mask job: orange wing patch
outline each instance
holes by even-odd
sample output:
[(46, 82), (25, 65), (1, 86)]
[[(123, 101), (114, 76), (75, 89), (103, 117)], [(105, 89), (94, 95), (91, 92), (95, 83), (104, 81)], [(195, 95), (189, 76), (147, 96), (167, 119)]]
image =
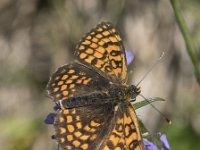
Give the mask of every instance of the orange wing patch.
[(65, 110), (60, 110), (56, 118), (55, 125), (54, 124), (56, 131), (56, 137), (60, 145), (63, 149), (78, 149), (87, 150), (88, 146), (89, 148), (89, 143), (93, 142), (96, 138), (95, 136), (97, 131), (97, 127), (99, 127), (99, 123), (95, 123), (93, 120), (94, 123), (93, 126), (90, 126), (90, 124), (86, 124), (80, 120), (80, 114), (77, 113), (76, 109), (63, 109)]
[[(103, 150), (111, 150), (115, 149), (122, 150), (142, 150), (143, 148), (142, 140), (141, 135), (140, 129), (138, 124), (137, 117), (134, 110), (132, 106), (128, 106), (124, 107), (120, 106), (118, 111), (116, 115), (116, 122), (114, 127), (112, 131), (108, 137), (106, 143), (105, 148), (104, 146)], [(125, 110), (122, 114), (121, 110)]]
[(126, 60), (123, 43), (119, 35), (116, 30), (111, 24), (107, 23), (102, 23), (98, 25), (97, 26), (97, 27), (93, 29), (83, 38), (79, 44), (76, 49), (75, 55), (77, 56), (77, 59), (83, 63), (92, 67), (102, 74), (103, 76), (107, 77), (116, 82), (116, 80), (119, 81), (119, 79), (124, 83), (126, 83), (127, 79), (127, 71)]
[(95, 89), (99, 89), (99, 85), (100, 83), (102, 84), (103, 82), (102, 89), (106, 87), (104, 86), (108, 86), (108, 80), (102, 77), (96, 72), (95, 72), (81, 64), (74, 63), (74, 64), (65, 65), (65, 66), (59, 68), (52, 76), (47, 86), (47, 90), (49, 94), (54, 100), (55, 101), (68, 99), (70, 97), (76, 96), (76, 95), (80, 96), (81, 95), (88, 94), (89, 91), (94, 91)]
[[(106, 135), (106, 131), (108, 130), (107, 124), (110, 124), (110, 115), (105, 116), (100, 114), (100, 117), (96, 117), (99, 115), (96, 111), (98, 111), (98, 109), (95, 110), (93, 107), (86, 107), (88, 108), (83, 108), (63, 109), (59, 111), (56, 117), (54, 125), (55, 126), (56, 134), (56, 139), (63, 150), (64, 149), (71, 150), (75, 149), (86, 150), (92, 150), (97, 148)], [(100, 108), (102, 112), (106, 112), (108, 110), (103, 111), (104, 107)], [(88, 110), (83, 110), (86, 109)]]

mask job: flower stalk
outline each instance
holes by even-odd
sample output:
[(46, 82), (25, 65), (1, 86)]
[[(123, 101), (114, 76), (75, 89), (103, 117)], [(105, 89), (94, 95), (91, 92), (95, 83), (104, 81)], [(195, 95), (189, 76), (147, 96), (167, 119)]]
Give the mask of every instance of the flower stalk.
[(181, 11), (179, 0), (169, 0), (171, 1), (171, 5), (172, 5), (177, 22), (184, 39), (186, 45), (187, 51), (189, 55), (194, 66), (195, 72), (196, 77), (199, 84), (200, 84), (200, 60), (199, 55), (197, 51), (197, 50), (194, 45), (188, 29), (186, 23), (182, 14)]

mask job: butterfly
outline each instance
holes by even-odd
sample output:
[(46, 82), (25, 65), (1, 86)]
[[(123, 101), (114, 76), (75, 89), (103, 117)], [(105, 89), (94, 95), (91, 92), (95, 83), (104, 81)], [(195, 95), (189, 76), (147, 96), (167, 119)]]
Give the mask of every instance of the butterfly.
[(135, 111), (129, 99), (135, 99), (140, 92), (140, 89), (133, 85), (127, 85), (127, 63), (124, 46), (123, 45), (122, 40), (115, 27), (110, 22), (101, 22), (81, 39), (75, 50), (76, 62), (65, 65), (57, 69), (57, 71), (51, 76), (47, 86), (47, 91), (49, 95), (54, 101), (59, 108), (56, 113), (54, 123), (55, 133), (55, 137), (60, 147), (64, 150), (133, 150), (143, 150), (142, 138), (140, 129)]

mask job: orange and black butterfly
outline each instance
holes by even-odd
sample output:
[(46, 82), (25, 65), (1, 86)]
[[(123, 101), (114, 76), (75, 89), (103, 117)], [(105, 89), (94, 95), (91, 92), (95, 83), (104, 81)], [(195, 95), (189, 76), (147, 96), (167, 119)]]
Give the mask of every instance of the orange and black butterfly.
[(140, 91), (138, 88), (133, 85), (127, 85), (127, 65), (124, 47), (121, 39), (114, 26), (110, 23), (102, 22), (84, 36), (76, 48), (75, 55), (78, 61), (61, 67), (52, 75), (47, 86), (48, 93), (55, 102), (60, 107), (57, 111), (55, 118), (54, 125), (56, 133), (55, 138), (62, 149), (67, 150), (142, 150), (143, 148), (141, 133), (136, 114), (130, 102), (130, 99), (135, 99)]

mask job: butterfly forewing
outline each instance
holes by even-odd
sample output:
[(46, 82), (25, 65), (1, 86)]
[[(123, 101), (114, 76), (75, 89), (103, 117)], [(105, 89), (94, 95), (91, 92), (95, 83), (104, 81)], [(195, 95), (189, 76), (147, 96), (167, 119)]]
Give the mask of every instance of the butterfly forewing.
[(59, 68), (58, 69), (51, 77), (51, 78), (47, 86), (47, 90), (49, 94), (54, 100), (54, 101), (63, 100), (67, 99), (67, 98), (75, 96), (79, 96), (93, 92), (96, 90), (100, 91), (103, 90), (107, 89), (109, 85), (108, 86), (109, 81), (103, 77), (98, 74), (97, 72), (83, 65), (76, 63), (72, 63), (74, 64), (69, 64)]
[(90, 31), (81, 41), (77, 47), (76, 50), (75, 54), (78, 60), (83, 63), (93, 68), (104, 76), (115, 82), (120, 81), (124, 84), (127, 80), (127, 70), (125, 52), (123, 44), (121, 38), (112, 24), (103, 22)]

